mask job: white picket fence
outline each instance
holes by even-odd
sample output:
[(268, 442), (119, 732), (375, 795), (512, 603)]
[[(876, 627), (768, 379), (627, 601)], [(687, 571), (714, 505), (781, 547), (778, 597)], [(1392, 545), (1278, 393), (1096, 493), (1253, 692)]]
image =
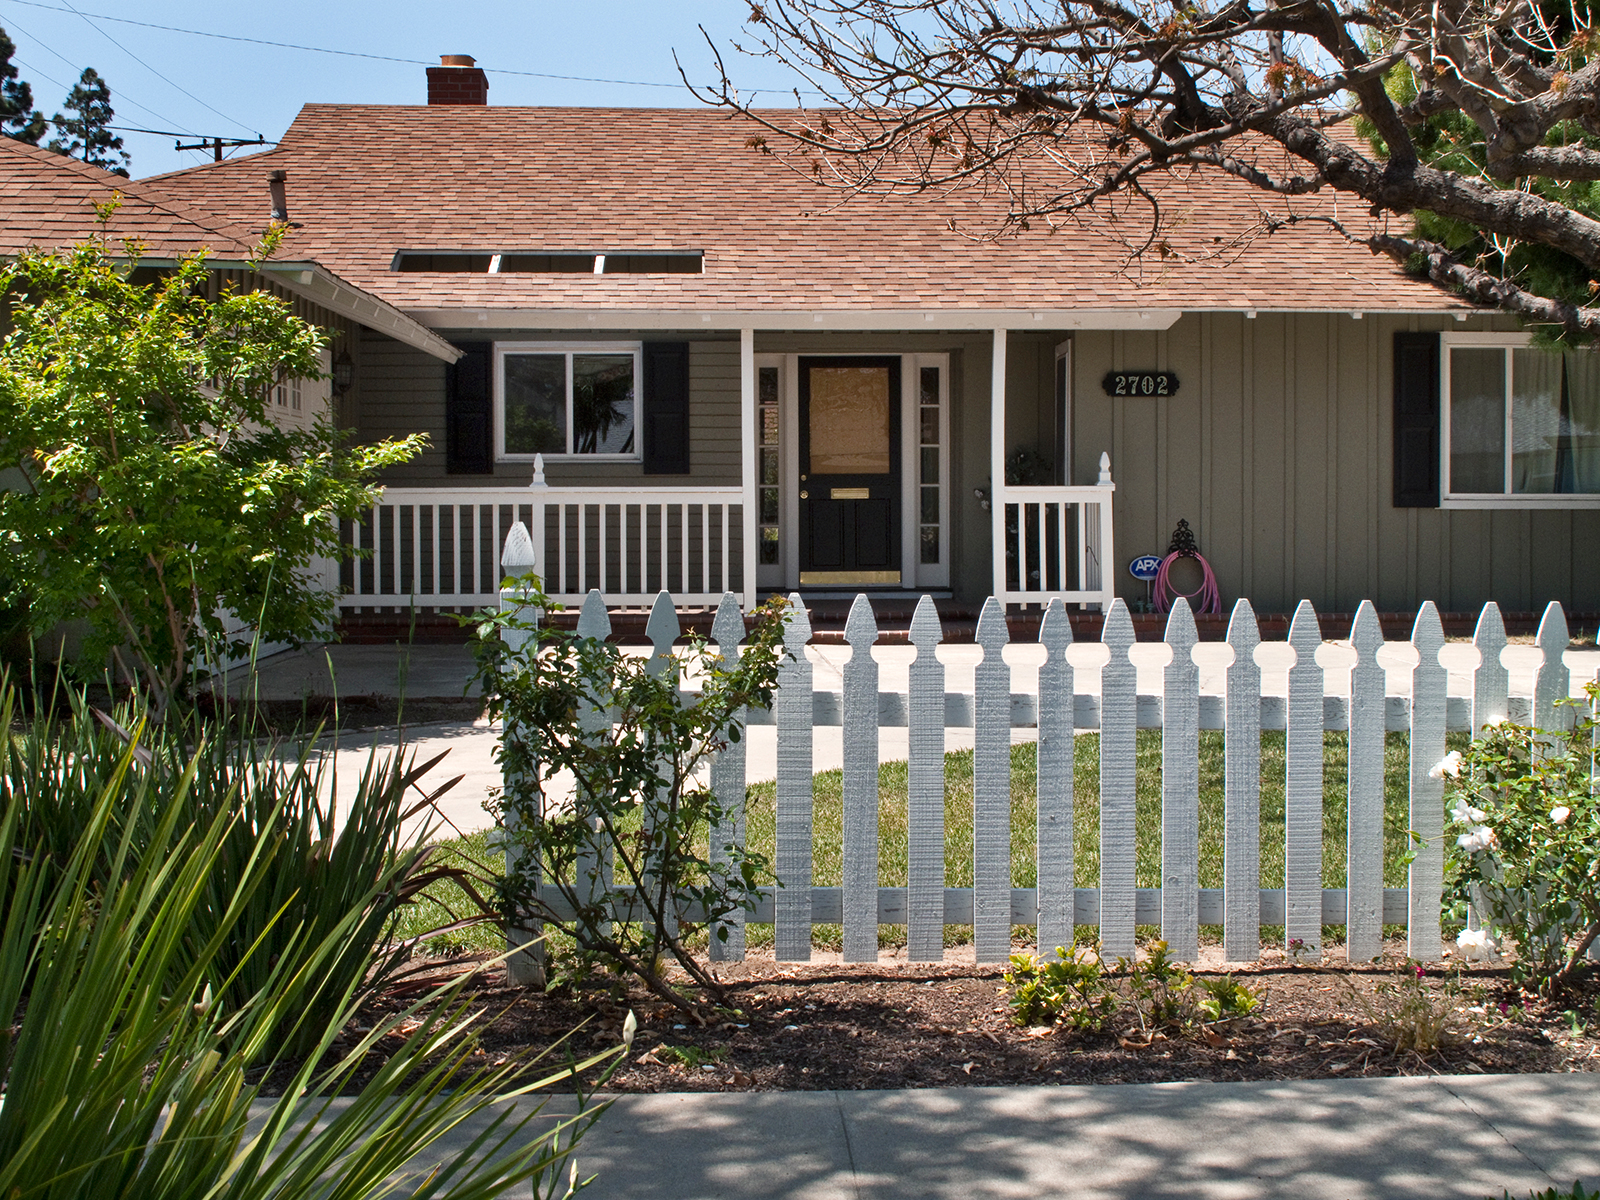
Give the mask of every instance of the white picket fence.
[(342, 565), (341, 607), (482, 607), (495, 605), (504, 573), (500, 552), (511, 529), (520, 522), (529, 530), (546, 591), (560, 602), (577, 605), (591, 589), (604, 592), (613, 605), (648, 606), (660, 591), (672, 591), (680, 605), (715, 606), (726, 591), (744, 589), (744, 563), (736, 545), (742, 540), (743, 494), (739, 487), (682, 489), (420, 488), (387, 487), (368, 514), (344, 530), (349, 545), (367, 553)]
[[(857, 597), (845, 630), (853, 654), (842, 669), (842, 692), (817, 690), (804, 648), (812, 635), (800, 596), (786, 615), (785, 657), (771, 711), (748, 711), (749, 725), (776, 724), (776, 888), (727, 925), (728, 938), (710, 941), (713, 959), (743, 959), (746, 922), (772, 922), (778, 961), (809, 961), (814, 924), (842, 923), (845, 961), (877, 961), (879, 925), (905, 925), (911, 961), (940, 961), (946, 925), (971, 925), (978, 963), (1004, 962), (1012, 952), (1012, 927), (1035, 925), (1040, 948), (1071, 945), (1077, 925), (1097, 925), (1105, 954), (1132, 955), (1136, 925), (1156, 925), (1180, 961), (1198, 957), (1200, 925), (1222, 925), (1225, 957), (1239, 962), (1259, 957), (1262, 924), (1278, 925), (1318, 956), (1323, 925), (1345, 925), (1348, 958), (1365, 962), (1380, 952), (1383, 924), (1405, 924), (1413, 958), (1440, 957), (1444, 851), (1444, 783), (1428, 773), (1445, 755), (1446, 728), (1475, 729), (1509, 715), (1552, 729), (1572, 717), (1555, 702), (1569, 692), (1567, 619), (1557, 603), (1548, 605), (1535, 641), (1543, 653), (1529, 706), (1513, 708), (1500, 651), (1508, 644), (1499, 608), (1485, 605), (1473, 638), (1480, 655), (1470, 697), (1447, 698), (1441, 621), (1431, 601), (1420, 609), (1409, 642), (1418, 656), (1409, 697), (1386, 695), (1382, 631), (1374, 605), (1362, 602), (1349, 635), (1356, 656), (1348, 696), (1325, 696), (1319, 622), (1310, 601), (1300, 603), (1291, 626), (1287, 696), (1262, 696), (1258, 622), (1247, 600), (1235, 604), (1226, 639), (1233, 652), (1223, 696), (1201, 696), (1193, 650), (1199, 640), (1191, 611), (1180, 598), (1167, 621), (1163, 696), (1137, 696), (1131, 614), (1119, 598), (1106, 613), (1101, 639), (1108, 652), (1097, 697), (1076, 691), (1071, 627), (1059, 598), (1050, 600), (1037, 637), (1046, 654), (1035, 693), (1013, 693), (1002, 653), (1010, 638), (1000, 601), (986, 602), (975, 635), (982, 652), (971, 693), (946, 692), (940, 621), (930, 598), (921, 599), (909, 631), (915, 650), (905, 693), (880, 690), (872, 647), (879, 634), (867, 597)], [(843, 886), (813, 887), (813, 737), (816, 726), (843, 726)], [(879, 887), (879, 729), (908, 728), (908, 887)], [(973, 729), (973, 888), (945, 887), (945, 728)], [(1409, 826), (1421, 839), (1404, 889), (1384, 888), (1384, 734), (1391, 728), (1410, 731)], [(1142, 727), (1162, 728), (1161, 888), (1135, 887), (1135, 732)], [(1036, 887), (1011, 886), (1010, 729), (1037, 728)], [(1260, 887), (1261, 730), (1286, 729), (1285, 887)], [(1221, 889), (1199, 887), (1199, 731), (1224, 730), (1224, 881)], [(1099, 886), (1074, 886), (1074, 735), (1076, 729), (1099, 729)], [(1348, 838), (1345, 888), (1323, 888), (1323, 730), (1348, 730)], [(745, 742), (729, 745), (710, 765), (710, 784), (736, 818), (712, 838), (713, 846), (744, 843)], [(732, 656), (746, 633), (740, 604), (724, 595), (710, 636), (718, 654)], [(680, 629), (671, 596), (659, 595), (646, 632), (663, 664)], [(596, 592), (585, 603), (579, 634), (608, 636), (605, 602)], [(544, 899), (559, 911), (559, 893), (546, 884)]]

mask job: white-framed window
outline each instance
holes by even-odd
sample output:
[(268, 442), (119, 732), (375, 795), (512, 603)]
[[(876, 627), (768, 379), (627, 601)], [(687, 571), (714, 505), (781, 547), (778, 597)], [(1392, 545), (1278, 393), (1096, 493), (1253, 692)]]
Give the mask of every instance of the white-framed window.
[(1442, 453), (1443, 505), (1461, 507), (1567, 507), (1600, 505), (1600, 354), (1587, 350), (1560, 352), (1534, 347), (1526, 334), (1448, 333), (1441, 335)]
[(494, 384), (498, 458), (506, 460), (531, 460), (534, 455), (635, 460), (640, 459), (638, 397), (642, 366), (641, 343), (497, 343)]

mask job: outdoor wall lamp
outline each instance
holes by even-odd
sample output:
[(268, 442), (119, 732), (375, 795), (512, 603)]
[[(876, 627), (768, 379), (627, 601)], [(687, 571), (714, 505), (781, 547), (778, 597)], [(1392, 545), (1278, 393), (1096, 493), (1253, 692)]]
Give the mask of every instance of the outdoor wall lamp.
[(332, 364), (332, 389), (336, 397), (343, 397), (353, 386), (354, 366), (353, 361), (347, 350), (342, 349)]

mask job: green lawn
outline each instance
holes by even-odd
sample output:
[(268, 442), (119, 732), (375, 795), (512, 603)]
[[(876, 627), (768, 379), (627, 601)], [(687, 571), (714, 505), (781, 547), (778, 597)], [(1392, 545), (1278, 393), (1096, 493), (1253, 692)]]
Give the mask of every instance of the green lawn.
[[(1161, 731), (1143, 729), (1137, 734), (1136, 883), (1141, 887), (1160, 886)], [(1261, 886), (1282, 887), (1284, 864), (1284, 733), (1262, 733), (1261, 793)], [(972, 883), (972, 753), (964, 750), (946, 755), (946, 885), (961, 887)], [(1223, 740), (1220, 730), (1200, 734), (1201, 887), (1221, 887), (1223, 866)], [(1077, 886), (1092, 887), (1098, 883), (1098, 735), (1091, 732), (1076, 736), (1075, 803), (1075, 861)], [(1347, 739), (1343, 732), (1324, 733), (1324, 887), (1344, 886)], [(1408, 736), (1390, 732), (1385, 747), (1385, 886), (1404, 887), (1408, 796)], [(1036, 747), (1025, 743), (1012, 747), (1012, 883), (1020, 887), (1034, 886)], [(880, 767), (880, 885), (906, 885), (906, 763)], [(841, 881), (842, 772), (834, 770), (815, 776), (813, 884), (836, 887)], [(767, 781), (749, 788), (748, 835), (752, 848), (773, 856), (775, 784)], [(401, 936), (417, 936), (469, 907), (464, 895), (445, 885), (437, 889), (437, 898), (405, 914)], [(451, 861), (494, 862), (483, 833), (445, 843), (440, 852)], [(495, 931), (482, 926), (436, 940), (439, 948), (488, 949), (499, 945)], [(838, 926), (818, 926), (815, 939), (819, 946), (838, 946)], [(880, 935), (884, 946), (904, 944), (904, 928), (884, 926)], [(750, 927), (751, 945), (770, 944), (771, 925)], [(970, 927), (947, 927), (947, 943), (958, 944), (970, 940)], [(1282, 932), (1267, 927), (1262, 933), (1269, 941)]]
[[(1160, 887), (1161, 823), (1161, 730), (1139, 730), (1136, 745), (1136, 886)], [(1262, 734), (1260, 807), (1261, 887), (1283, 887), (1285, 733), (1270, 731)], [(1075, 737), (1075, 874), (1077, 887), (1092, 887), (1098, 884), (1099, 826), (1098, 821), (1099, 737), (1090, 731)], [(1200, 787), (1201, 887), (1223, 886), (1223, 737), (1220, 731), (1200, 732)], [(972, 884), (972, 753), (963, 750), (946, 755), (946, 886), (966, 887)], [(1347, 735), (1341, 731), (1324, 733), (1324, 887), (1343, 887), (1346, 856)], [(1391, 887), (1405, 886), (1408, 818), (1408, 734), (1389, 733), (1385, 745), (1385, 884)], [(1034, 886), (1036, 746), (1024, 744), (1011, 747), (1012, 885)], [(880, 885), (906, 885), (906, 763), (890, 763), (880, 767)], [(841, 884), (842, 772), (830, 771), (815, 776), (813, 885)], [(766, 782), (749, 788), (748, 836), (752, 847), (770, 856), (774, 848), (774, 783)], [(817, 944), (837, 947), (841, 935), (838, 926), (817, 926)], [(884, 946), (904, 944), (904, 927), (883, 927)], [(970, 941), (970, 927), (947, 926), (948, 944)], [(770, 926), (751, 927), (752, 945), (770, 939)], [(1282, 934), (1267, 926), (1262, 932), (1268, 939)]]

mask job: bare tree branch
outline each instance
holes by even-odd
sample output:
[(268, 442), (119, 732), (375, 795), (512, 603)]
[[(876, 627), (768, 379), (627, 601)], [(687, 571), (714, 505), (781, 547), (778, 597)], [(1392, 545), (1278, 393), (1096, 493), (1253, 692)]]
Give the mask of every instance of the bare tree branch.
[[(696, 94), (756, 123), (749, 147), (846, 194), (976, 190), (1004, 203), (987, 236), (1069, 220), (1123, 194), (1144, 208), (1149, 228), (1117, 235), (1131, 253), (1174, 253), (1164, 232), (1163, 181), (1194, 171), (1229, 175), (1270, 198), (1352, 196), (1375, 215), (1451, 223), (1450, 244), (1465, 247), (1428, 269), (1435, 282), (1477, 296), (1503, 295), (1511, 311), (1574, 331), (1590, 329), (1589, 309), (1571, 303), (1600, 272), (1600, 215), (1572, 185), (1600, 179), (1600, 35), (1577, 0), (1372, 0), (1358, 8), (1332, 0), (1219, 0), (1179, 6), (1167, 0), (1020, 0), (1004, 10), (985, 0), (753, 0), (746, 50), (794, 68), (828, 98), (823, 107), (790, 114), (758, 110), (742, 99), (718, 49), (720, 85)], [(1526, 250), (1564, 255), (1563, 293), (1538, 304), (1519, 256)], [(1438, 238), (1421, 233), (1409, 239), (1387, 232), (1381, 250), (1434, 261)], [(1288, 223), (1281, 213), (1262, 219), (1268, 229)]]

